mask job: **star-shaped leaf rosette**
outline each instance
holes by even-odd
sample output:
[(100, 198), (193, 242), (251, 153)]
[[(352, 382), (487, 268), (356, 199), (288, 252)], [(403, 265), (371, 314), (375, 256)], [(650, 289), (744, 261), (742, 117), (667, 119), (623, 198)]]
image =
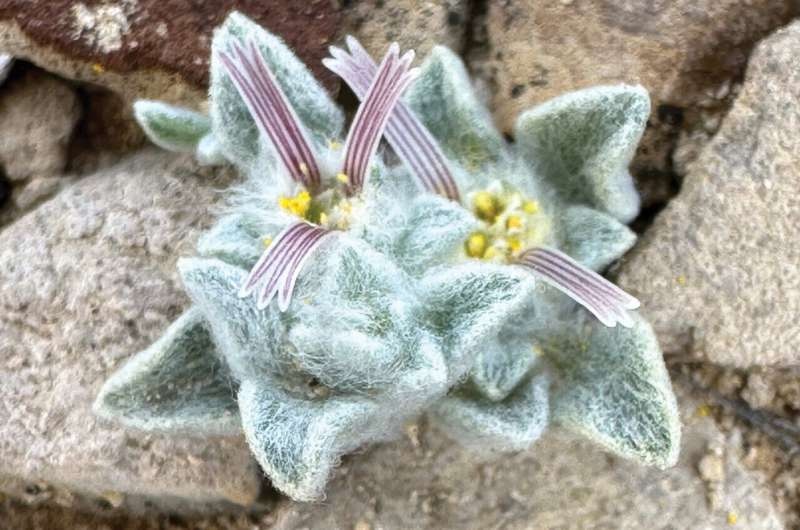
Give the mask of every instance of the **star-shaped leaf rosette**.
[[(243, 430), (254, 455), (275, 486), (297, 500), (320, 499), (330, 472), (341, 456), (367, 444), (397, 436), (405, 423), (426, 412), (460, 443), (485, 453), (528, 448), (553, 421), (586, 435), (615, 453), (663, 467), (675, 462), (680, 432), (675, 401), (652, 329), (632, 311), (639, 303), (592, 270), (601, 271), (630, 248), (635, 236), (622, 224), (637, 214), (637, 198), (626, 170), (649, 111), (647, 95), (639, 87), (604, 87), (573, 93), (521, 115), (514, 145), (507, 145), (475, 98), (462, 63), (447, 49), (436, 47), (419, 70), (411, 68), (414, 55), (393, 45), (378, 63), (351, 37), (347, 51), (333, 47), (325, 65), (341, 77), (361, 101), (346, 135), (342, 112), (282, 41), (235, 12), (215, 34), (212, 49), (210, 117), (151, 100), (136, 103), (136, 117), (155, 144), (174, 151), (193, 151), (202, 163), (232, 163), (244, 176), (218, 221), (198, 242), (198, 257), (181, 259), (178, 268), (193, 304), (151, 347), (135, 356), (105, 383), (94, 407), (98, 414), (138, 429), (209, 435), (234, 434)], [(382, 137), (392, 149), (378, 151)]]

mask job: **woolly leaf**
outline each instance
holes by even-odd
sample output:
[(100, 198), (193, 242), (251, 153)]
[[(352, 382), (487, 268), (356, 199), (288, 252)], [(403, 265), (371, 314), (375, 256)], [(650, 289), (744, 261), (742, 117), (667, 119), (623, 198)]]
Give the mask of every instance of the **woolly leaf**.
[(222, 151), (222, 147), (217, 140), (213, 133), (209, 133), (201, 138), (196, 147), (195, 156), (199, 163), (202, 165), (210, 166), (223, 164), (226, 160)]
[(470, 375), (470, 380), (483, 396), (493, 401), (500, 401), (506, 398), (529, 372), (536, 363), (538, 354), (531, 341), (523, 337), (510, 337), (501, 332), (485, 345), (478, 353)]
[(420, 68), (420, 74), (406, 95), (408, 103), (422, 122), (439, 142), (446, 155), (457, 162), (470, 173), (482, 171), (505, 157), (505, 142), (495, 127), (489, 113), (479, 101), (473, 89), (465, 67), (458, 56), (445, 47), (435, 46)]
[(119, 421), (131, 427), (147, 431), (179, 431), (215, 435), (241, 432), (235, 396), (235, 386), (225, 365), (220, 362), (201, 312), (196, 308), (191, 308), (173, 323), (162, 337), (148, 348), (132, 358), (105, 382), (94, 405), (95, 412), (102, 417)]
[(140, 100), (134, 103), (134, 116), (152, 142), (166, 150), (182, 152), (193, 152), (200, 141), (209, 131), (211, 126), (209, 118), (201, 114), (182, 108), (157, 101), (145, 100)]
[(340, 137), (343, 124), (343, 114), (313, 75), (292, 52), (281, 39), (265, 30), (240, 13), (232, 12), (223, 25), (215, 31), (212, 47), (210, 99), (210, 112), (216, 137), (228, 157), (246, 167), (270, 157), (273, 152), (271, 147), (264, 154), (261, 149), (262, 143), (254, 121), (220, 61), (219, 53), (228, 50), (233, 42), (243, 43), (249, 40), (254, 40), (295, 112), (312, 137), (320, 144)]
[(594, 87), (563, 95), (523, 113), (517, 120), (515, 134), (518, 148), (540, 176), (548, 181), (568, 202), (589, 205), (607, 212), (623, 222), (629, 222), (638, 214), (639, 198), (627, 169), (646, 125), (650, 110), (649, 98), (645, 89), (639, 86), (618, 85)]
[(478, 226), (475, 218), (470, 212), (454, 202), (434, 195), (424, 195), (413, 202), (410, 206), (408, 216), (403, 229), (396, 238), (394, 253), (399, 264), (407, 271), (413, 274), (420, 274), (430, 267), (450, 261), (461, 252), (463, 243), (467, 237)]
[(177, 263), (186, 290), (208, 323), (218, 351), (223, 355), (235, 378), (240, 380), (247, 376), (279, 372), (286, 355), (283, 346), (285, 328), (280, 320), (278, 311), (257, 309), (254, 297), (239, 298), (238, 292), (247, 275), (245, 270), (216, 259), (184, 258)]
[(256, 222), (243, 213), (233, 213), (220, 218), (211, 229), (203, 234), (198, 241), (197, 248), (199, 254), (204, 257), (214, 257), (233, 265), (248, 269), (256, 263), (265, 248)]
[(472, 393), (467, 390), (456, 392), (437, 403), (433, 409), (434, 417), (451, 437), (467, 448), (479, 453), (490, 453), (525, 450), (529, 448), (541, 435), (547, 426), (549, 417), (548, 394), (549, 379), (546, 374), (539, 374), (520, 384), (517, 389), (503, 401), (496, 402)]
[(262, 379), (245, 379), (239, 389), (239, 403), (244, 431), (249, 445), (257, 460), (276, 487), (296, 500), (305, 501), (319, 500), (331, 471), (341, 456), (382, 434), (376, 429), (382, 427), (380, 409), (376, 403), (364, 397), (344, 397), (336, 396), (315, 400), (303, 399), (281, 390), (270, 381)]
[(337, 390), (369, 392), (393, 384), (413, 360), (423, 338), (413, 312), (416, 301), (406, 286), (407, 278), (392, 262), (359, 241), (345, 236), (340, 236), (338, 245), (319, 259), (314, 271), (310, 272), (296, 308), (297, 321), (289, 336), (297, 351), (295, 361), (301, 368), (314, 376), (324, 385)]
[(563, 213), (561, 230), (562, 250), (585, 266), (597, 271), (602, 270), (624, 254), (632, 247), (636, 240), (636, 235), (629, 228), (610, 216), (592, 208), (581, 206), (566, 207)]
[(419, 293), (423, 302), (424, 320), (441, 341), (444, 353), (451, 371), (448, 379), (451, 383), (463, 376), (471, 367), (475, 354), (496, 335), (508, 319), (523, 307), (527, 298), (533, 295), (534, 282), (530, 276), (512, 267), (474, 262), (469, 262), (445, 269), (436, 270), (421, 280), (419, 284)]
[(636, 314), (632, 314), (635, 320), (633, 328), (616, 327), (611, 329), (591, 320), (582, 327), (574, 323), (564, 329), (565, 338), (546, 345), (546, 352), (559, 372), (560, 380), (552, 398), (553, 420), (584, 435), (616, 454), (662, 468), (675, 464), (679, 452), (680, 424), (676, 401), (656, 338), (650, 326)]

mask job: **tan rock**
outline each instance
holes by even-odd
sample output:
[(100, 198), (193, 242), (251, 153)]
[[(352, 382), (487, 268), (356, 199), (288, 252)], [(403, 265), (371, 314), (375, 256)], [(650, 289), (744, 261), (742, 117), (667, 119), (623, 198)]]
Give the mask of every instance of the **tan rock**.
[(679, 196), (661, 213), (625, 263), (618, 282), (639, 297), (667, 352), (683, 351), (716, 363), (743, 367), (755, 365), (787, 365), (800, 363), (800, 327), (796, 321), (800, 310), (800, 238), (797, 221), (800, 203), (797, 191), (800, 186), (800, 118), (797, 102), (800, 98), (800, 65), (796, 51), (800, 45), (800, 23), (794, 23), (762, 42), (753, 53), (742, 90), (716, 136), (691, 165)]
[(220, 195), (217, 189), (228, 183), (213, 174), (201, 176), (189, 160), (147, 150), (111, 168), (83, 178), (0, 232), (0, 381), (0, 475), (107, 498), (109, 491), (121, 502), (144, 499), (169, 509), (205, 509), (221, 502), (249, 504), (259, 495), (260, 475), (242, 438), (216, 438), (206, 439), (137, 433), (97, 419), (90, 408), (103, 381), (133, 354), (150, 344), (187, 305), (174, 266), (178, 255), (192, 253), (197, 233), (210, 222), (209, 210)]
[(419, 59), (424, 58), (433, 46), (439, 44), (447, 46), (458, 52), (463, 48), (469, 13), (469, 4), (466, 0), (400, 1), (369, 0), (350, 3), (343, 11), (343, 24), (346, 31), (355, 35), (375, 58), (384, 54), (390, 43), (397, 41), (403, 49), (414, 49)]

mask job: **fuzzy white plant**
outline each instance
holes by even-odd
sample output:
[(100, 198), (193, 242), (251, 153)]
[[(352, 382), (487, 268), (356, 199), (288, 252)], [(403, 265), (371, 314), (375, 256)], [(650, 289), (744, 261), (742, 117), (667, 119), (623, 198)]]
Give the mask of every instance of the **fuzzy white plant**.
[[(158, 102), (137, 102), (135, 115), (154, 142), (170, 150), (195, 151), (202, 162), (234, 164), (245, 182), (231, 193), (230, 209), (198, 243), (198, 257), (181, 259), (178, 268), (194, 305), (156, 342), (109, 378), (96, 402), (96, 413), (139, 429), (214, 434), (243, 432), (256, 458), (277, 488), (298, 500), (318, 499), (338, 458), (356, 448), (398, 435), (404, 423), (426, 411), (461, 444), (485, 452), (526, 449), (554, 422), (582, 433), (617, 454), (660, 466), (672, 465), (678, 453), (679, 426), (675, 400), (651, 327), (631, 312), (639, 302), (597, 274), (631, 247), (635, 236), (623, 223), (637, 214), (638, 202), (626, 169), (650, 112), (647, 95), (640, 87), (602, 87), (569, 94), (520, 116), (514, 146), (506, 143), (474, 96), (462, 63), (446, 48), (435, 48), (419, 70), (411, 69), (413, 54), (401, 54), (395, 44), (378, 64), (350, 37), (347, 51), (333, 47), (325, 65), (341, 76), (362, 101), (346, 136), (343, 115), (304, 66), (279, 39), (235, 12), (213, 36), (209, 117)], [(403, 163), (389, 168), (377, 148), (383, 135)]]

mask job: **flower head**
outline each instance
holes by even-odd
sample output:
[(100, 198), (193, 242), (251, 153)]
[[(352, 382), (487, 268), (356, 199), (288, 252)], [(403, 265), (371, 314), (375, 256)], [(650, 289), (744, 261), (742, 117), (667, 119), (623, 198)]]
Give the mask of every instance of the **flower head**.
[[(541, 212), (536, 197), (528, 197), (513, 189), (506, 182), (494, 181), (489, 189), (473, 190), (467, 194), (464, 206), (473, 212), (482, 225), (482, 230), (470, 234), (464, 245), (466, 257), (498, 261), (521, 267), (562, 292), (583, 306), (606, 325), (612, 327), (618, 323), (629, 327), (633, 323), (626, 310), (638, 308), (639, 302), (596, 273), (587, 269), (565, 254), (545, 245), (548, 218)], [(463, 196), (459, 191), (441, 149), (433, 137), (401, 102), (394, 109), (387, 134), (388, 140), (423, 186), (428, 190), (456, 200)], [(357, 41), (351, 37), (347, 39), (349, 53), (337, 47), (331, 47), (331, 58), (325, 59), (324, 64), (343, 78), (359, 97), (366, 97), (365, 87), (375, 78), (375, 65)]]
[(300, 219), (291, 223), (278, 233), (254, 267), (240, 291), (242, 298), (256, 292), (259, 307), (265, 308), (276, 294), (280, 310), (285, 311), (288, 307), (297, 278), (309, 255), (337, 230), (347, 228), (349, 217), (366, 182), (380, 140), (399, 98), (412, 81), (416, 72), (411, 66), (414, 56), (413, 50), (401, 55), (398, 44), (392, 44), (379, 66), (375, 67), (363, 93), (363, 102), (359, 107), (344, 143), (344, 150), (339, 150), (339, 142), (330, 141), (327, 148), (342, 158), (331, 174), (324, 174), (324, 167), (318, 161), (329, 157), (330, 153), (316, 153), (302, 124), (254, 41), (243, 43), (233, 43), (228, 51), (220, 52), (220, 58), (261, 132), (274, 148), (288, 177), (300, 187), (295, 196), (279, 198), (279, 206)]

